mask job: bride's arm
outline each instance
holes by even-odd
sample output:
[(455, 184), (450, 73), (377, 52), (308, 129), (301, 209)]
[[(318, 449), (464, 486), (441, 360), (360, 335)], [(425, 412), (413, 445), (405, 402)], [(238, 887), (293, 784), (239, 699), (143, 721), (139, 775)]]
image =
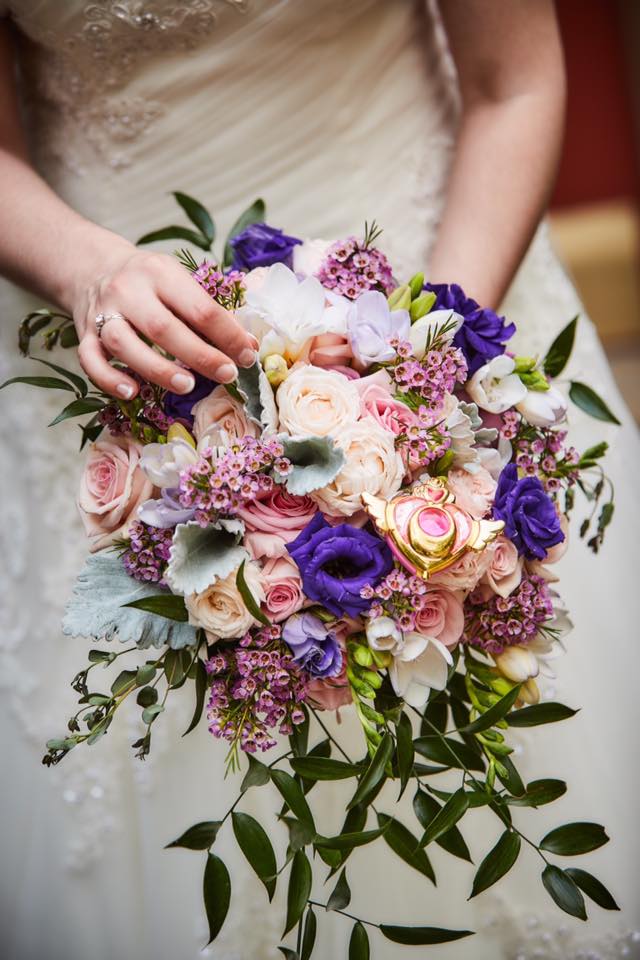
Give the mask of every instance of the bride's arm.
[(561, 146), (565, 103), (565, 81), (562, 51), (552, 0), (440, 0), (440, 7), (459, 78), (462, 100), (462, 113), (443, 217), (430, 266), (430, 282), (456, 282), (485, 307), (497, 307), (512, 279), (545, 210), (553, 184)]
[[(11, 30), (8, 24), (0, 21), (0, 272), (35, 291), (73, 315), (80, 338), (79, 357), (84, 370), (97, 385), (113, 395), (129, 398), (139, 389), (136, 382), (109, 364), (105, 348), (146, 378), (182, 394), (193, 388), (193, 378), (181, 368), (142, 343), (134, 327), (198, 372), (223, 383), (234, 379), (237, 373), (233, 360), (247, 367), (253, 363), (256, 343), (225, 310), (214, 302), (170, 256), (141, 252), (125, 239), (79, 216), (48, 187), (31, 166), (20, 120), (14, 77)], [(111, 320), (104, 326), (102, 340), (98, 339), (94, 320), (97, 313), (120, 312), (130, 321)], [(224, 353), (209, 344), (223, 345)]]

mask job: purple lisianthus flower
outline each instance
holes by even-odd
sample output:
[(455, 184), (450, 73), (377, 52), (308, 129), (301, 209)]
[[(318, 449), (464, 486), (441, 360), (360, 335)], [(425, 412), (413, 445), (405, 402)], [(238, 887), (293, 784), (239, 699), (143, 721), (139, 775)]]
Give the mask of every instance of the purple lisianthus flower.
[(561, 542), (565, 539), (555, 507), (538, 477), (526, 477), (518, 479), (517, 464), (511, 463), (505, 467), (500, 476), (496, 492), (493, 513), (494, 517), (505, 522), (505, 534), (516, 546), (519, 553), (529, 559), (543, 559), (550, 548)]
[(516, 330), (515, 324), (506, 322), (506, 318), (498, 316), (493, 310), (481, 308), (475, 300), (467, 296), (458, 284), (432, 284), (426, 283), (423, 289), (436, 293), (436, 299), (432, 310), (451, 309), (463, 316), (465, 321), (456, 334), (453, 342), (462, 352), (467, 362), (470, 377), (482, 366), (493, 358), (504, 353), (506, 342), (512, 337)]
[(230, 241), (234, 254), (233, 269), (247, 271), (262, 266), (269, 266), (279, 261), (291, 267), (293, 247), (302, 243), (300, 239), (284, 234), (282, 230), (270, 226), (264, 223), (253, 223)]
[(361, 595), (362, 588), (368, 585), (375, 586), (393, 567), (392, 553), (386, 543), (378, 537), (362, 529), (344, 523), (333, 527), (327, 522), (321, 513), (317, 513), (295, 540), (287, 545), (287, 549), (300, 570), (304, 591), (307, 597), (320, 603), (336, 616), (347, 615), (356, 617), (371, 605), (371, 600), (364, 599)]
[(187, 394), (179, 394), (169, 391), (165, 393), (163, 403), (165, 413), (171, 417), (184, 422), (190, 426), (194, 423), (191, 411), (195, 404), (209, 395), (217, 385), (217, 383), (194, 371), (190, 371), (196, 380), (193, 390)]
[(324, 679), (338, 676), (342, 670), (343, 655), (337, 638), (319, 618), (310, 613), (293, 614), (284, 624), (282, 637), (292, 651), (294, 661), (308, 672), (313, 678)]

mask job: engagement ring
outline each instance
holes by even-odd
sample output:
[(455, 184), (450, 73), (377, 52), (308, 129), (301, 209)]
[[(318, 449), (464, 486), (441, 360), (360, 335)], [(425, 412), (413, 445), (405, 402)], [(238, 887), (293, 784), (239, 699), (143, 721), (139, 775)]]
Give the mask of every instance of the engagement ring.
[(102, 329), (110, 320), (117, 319), (123, 320), (127, 319), (121, 314), (116, 312), (114, 313), (99, 313), (95, 318), (95, 325), (98, 337), (101, 338)]

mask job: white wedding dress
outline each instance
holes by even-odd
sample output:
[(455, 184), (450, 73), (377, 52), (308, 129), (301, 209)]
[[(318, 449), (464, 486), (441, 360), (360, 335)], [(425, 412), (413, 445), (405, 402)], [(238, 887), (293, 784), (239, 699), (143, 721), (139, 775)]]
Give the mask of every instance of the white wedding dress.
[[(18, 30), (25, 117), (38, 167), (60, 195), (83, 214), (133, 239), (176, 218), (172, 189), (195, 195), (215, 213), (222, 235), (245, 205), (259, 195), (267, 201), (269, 222), (293, 234), (338, 237), (360, 230), (366, 217), (384, 226), (383, 244), (401, 276), (428, 265), (452, 154), (458, 105), (454, 70), (434, 11), (412, 0), (38, 0), (0, 0)], [(231, 869), (236, 898), (221, 936), (207, 952), (201, 898), (202, 855), (162, 848), (195, 821), (220, 817), (236, 794), (238, 779), (222, 780), (223, 747), (202, 728), (181, 741), (192, 707), (189, 695), (157, 723), (152, 758), (143, 765), (128, 746), (139, 734), (134, 712), (94, 748), (79, 749), (53, 770), (39, 765), (45, 739), (60, 734), (76, 700), (68, 681), (85, 662), (86, 642), (62, 637), (58, 627), (63, 605), (87, 548), (75, 512), (78, 429), (67, 424), (46, 430), (61, 396), (14, 386), (1, 395), (2, 608), (0, 633), (2, 778), (0, 897), (0, 952), (6, 960), (269, 960), (275, 960), (283, 923), (282, 894), (273, 908), (226, 829), (216, 845)], [(570, 792), (559, 802), (537, 812), (519, 811), (519, 824), (535, 838), (568, 819), (605, 822), (613, 841), (583, 861), (616, 895), (623, 913), (606, 913), (592, 904), (588, 926), (559, 912), (541, 888), (538, 859), (529, 849), (503, 883), (467, 904), (473, 868), (436, 850), (437, 889), (395, 857), (382, 841), (354, 853), (347, 871), (354, 894), (350, 911), (371, 920), (475, 929), (479, 936), (440, 948), (397, 948), (372, 932), (372, 956), (389, 960), (422, 956), (514, 960), (640, 956), (637, 803), (640, 784), (636, 752), (638, 685), (636, 553), (640, 539), (636, 492), (640, 450), (635, 428), (617, 391), (592, 325), (583, 316), (570, 373), (595, 387), (625, 423), (619, 430), (571, 412), (574, 441), (580, 447), (605, 437), (613, 447), (607, 464), (616, 484), (617, 514), (598, 559), (577, 541), (562, 565), (562, 589), (576, 625), (549, 696), (583, 709), (573, 721), (520, 734), (518, 763), (527, 778), (566, 777)], [(504, 305), (526, 353), (541, 351), (582, 306), (551, 249), (544, 226), (538, 233)], [(34, 367), (17, 356), (16, 324), (39, 301), (3, 282), (0, 292), (3, 379)], [(350, 921), (320, 912), (318, 958), (346, 957)], [(476, 864), (500, 833), (496, 819), (475, 810), (462, 824)], [(315, 802), (325, 832), (339, 828), (346, 785), (319, 787)], [(268, 818), (278, 803), (265, 786), (248, 793), (241, 808)], [(358, 752), (356, 721), (347, 709), (337, 735)], [(282, 851), (282, 827), (271, 827)]]

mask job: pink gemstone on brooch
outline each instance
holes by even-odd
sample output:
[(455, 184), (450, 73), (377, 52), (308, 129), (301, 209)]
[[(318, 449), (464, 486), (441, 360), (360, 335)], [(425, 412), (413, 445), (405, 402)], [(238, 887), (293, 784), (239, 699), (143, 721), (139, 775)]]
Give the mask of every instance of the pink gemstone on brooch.
[(452, 525), (452, 519), (441, 507), (427, 507), (420, 510), (418, 518), (418, 522), (424, 533), (431, 537), (438, 538), (449, 533)]

